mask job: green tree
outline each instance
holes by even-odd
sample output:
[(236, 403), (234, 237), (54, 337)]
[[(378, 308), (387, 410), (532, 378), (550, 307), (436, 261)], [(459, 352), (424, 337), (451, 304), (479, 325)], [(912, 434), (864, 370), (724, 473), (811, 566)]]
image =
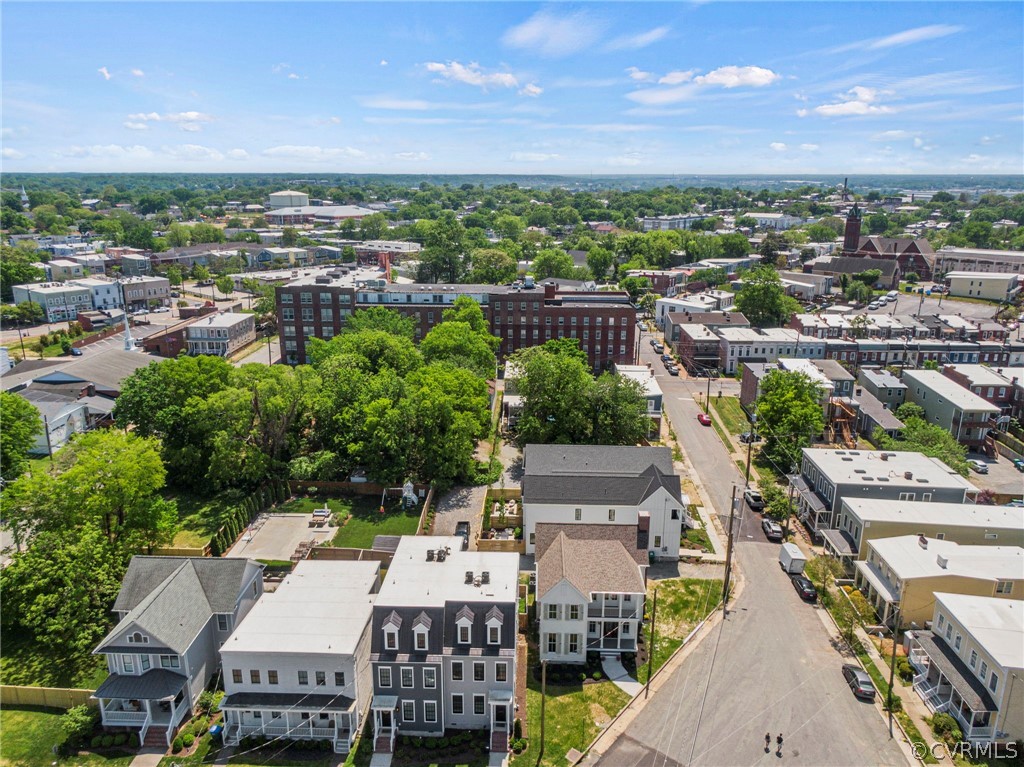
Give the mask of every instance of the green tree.
[(0, 295), (3, 301), (13, 301), (13, 286), (23, 284), (40, 281), (44, 278), (43, 270), (32, 265), (33, 261), (37, 260), (23, 250), (3, 245), (0, 249)]
[(198, 281), (205, 281), (210, 279), (211, 275), (210, 270), (205, 266), (197, 263), (193, 265), (191, 272), (191, 277)]
[(939, 425), (930, 423), (920, 417), (909, 415), (913, 410), (903, 410), (903, 415), (896, 416), (905, 422), (898, 438), (891, 437), (878, 427), (872, 436), (875, 443), (880, 449), (887, 450), (919, 452), (940, 460), (952, 469), (963, 476), (969, 475), (969, 468), (966, 462), (967, 447), (959, 443), (955, 435)]
[(176, 266), (171, 266), (167, 268), (166, 276), (171, 287), (180, 287), (183, 283), (183, 273), (180, 267)]
[(758, 248), (758, 252), (762, 257), (763, 263), (768, 264), (774, 263), (778, 254), (784, 249), (785, 244), (781, 236), (774, 231), (768, 231), (764, 236)]
[(813, 436), (821, 433), (824, 427), (824, 418), (821, 405), (821, 391), (817, 383), (803, 373), (778, 370), (772, 370), (762, 379), (761, 394), (755, 403), (758, 431), (767, 436), (761, 453), (772, 461), (779, 472), (788, 472), (800, 463), (801, 449), (810, 445)]
[(496, 248), (483, 248), (472, 251), (471, 258), (472, 268), (467, 278), (469, 282), (482, 284), (497, 285), (510, 283), (516, 278), (518, 266), (515, 260), (504, 251)]
[(849, 282), (844, 291), (844, 296), (847, 300), (852, 302), (867, 303), (873, 299), (874, 293), (872, 288), (863, 282), (855, 279)]
[(590, 395), (594, 381), (586, 364), (575, 357), (562, 354), (553, 355), (536, 347), (515, 353), (512, 357), (521, 374), (516, 385), (524, 403), (517, 425), (517, 437), (520, 445), (539, 443), (587, 444), (593, 427)]
[(365, 240), (378, 240), (384, 235), (387, 230), (387, 220), (383, 214), (379, 213), (375, 213), (364, 217), (360, 222), (359, 229), (361, 239)]
[(652, 288), (650, 279), (646, 277), (627, 277), (619, 280), (619, 288), (627, 292), (631, 302), (636, 303), (642, 295), (649, 293)]
[(43, 432), (43, 424), (41, 414), (29, 401), (18, 395), (6, 392), (0, 392), (0, 467), (0, 474), (6, 482), (11, 482), (19, 477), (26, 469), (28, 451), (34, 446), (37, 436)]
[(484, 338), (485, 334), (475, 331), (469, 323), (456, 321), (445, 320), (431, 329), (423, 339), (420, 345), (420, 350), (426, 363), (446, 362), (457, 367), (462, 367), (472, 371), (483, 378), (489, 378), (494, 375), (496, 359), (493, 346)]
[(579, 361), (585, 366), (589, 366), (589, 359), (587, 355), (580, 346), (579, 339), (569, 338), (559, 338), (549, 340), (539, 347), (546, 353), (553, 355), (562, 355), (571, 357)]
[(377, 371), (388, 368), (403, 376), (422, 365), (422, 356), (408, 337), (395, 335), (385, 330), (364, 330), (356, 332), (346, 332), (328, 341), (320, 339), (310, 339), (307, 349), (315, 368), (325, 360), (336, 355), (354, 355), (363, 359), (368, 370)]
[(515, 241), (519, 239), (525, 230), (525, 224), (522, 218), (512, 215), (504, 214), (496, 217), (493, 228), (496, 234), (503, 239), (509, 239)]
[(722, 256), (729, 258), (741, 258), (749, 255), (751, 248), (749, 240), (745, 235), (738, 233), (730, 233), (722, 235), (717, 238), (721, 248)]
[(387, 308), (378, 306), (358, 310), (348, 317), (342, 333), (356, 333), (367, 330), (383, 331), (412, 341), (414, 337), (416, 324), (414, 319)]
[(282, 247), (296, 247), (298, 240), (298, 231), (293, 227), (285, 227), (282, 231)]
[(550, 278), (567, 279), (572, 277), (575, 267), (572, 257), (566, 252), (555, 249), (545, 249), (538, 252), (531, 263), (531, 271), (537, 280), (542, 280)]
[(603, 280), (614, 263), (614, 255), (611, 251), (599, 246), (594, 246), (588, 251), (586, 259), (588, 267), (595, 280)]
[(593, 426), (589, 438), (593, 444), (612, 445), (636, 445), (649, 434), (652, 424), (647, 412), (647, 402), (640, 382), (607, 372), (601, 375), (594, 383), (590, 397), (590, 409), (593, 415)]
[(425, 222), (424, 231), (424, 248), (420, 255), (419, 280), (425, 282), (439, 282), (455, 283), (460, 282), (468, 267), (465, 237), (466, 231), (456, 217), (453, 211), (445, 210), (435, 221)]
[(777, 327), (786, 323), (794, 313), (800, 311), (799, 302), (786, 295), (779, 276), (775, 269), (769, 266), (759, 266), (746, 274), (743, 286), (736, 297), (735, 302), (736, 309), (744, 314), (752, 324), (758, 327)]
[(902, 421), (906, 421), (914, 418), (924, 420), (926, 417), (926, 412), (923, 407), (915, 403), (909, 402), (904, 402), (896, 408), (894, 412), (895, 416)]
[(31, 325), (40, 323), (44, 321), (46, 314), (42, 306), (34, 301), (26, 301), (17, 305), (21, 323)]
[(228, 275), (224, 275), (217, 278), (215, 282), (215, 285), (217, 289), (222, 295), (227, 296), (234, 292), (234, 280)]

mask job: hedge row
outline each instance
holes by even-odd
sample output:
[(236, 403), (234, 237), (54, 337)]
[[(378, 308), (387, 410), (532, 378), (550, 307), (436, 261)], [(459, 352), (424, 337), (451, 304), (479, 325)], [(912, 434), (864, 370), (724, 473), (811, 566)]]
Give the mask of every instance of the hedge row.
[(286, 481), (276, 481), (260, 487), (236, 505), (226, 508), (222, 514), (223, 524), (210, 540), (211, 556), (219, 557), (230, 548), (248, 525), (261, 513), (275, 504), (285, 501), (291, 495)]

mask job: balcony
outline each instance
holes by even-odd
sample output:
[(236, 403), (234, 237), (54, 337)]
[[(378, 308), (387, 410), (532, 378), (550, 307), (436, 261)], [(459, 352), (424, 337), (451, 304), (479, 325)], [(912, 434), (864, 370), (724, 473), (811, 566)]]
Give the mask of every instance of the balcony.
[(103, 713), (103, 723), (112, 726), (140, 726), (145, 723), (149, 715), (146, 711), (131, 711), (120, 709), (112, 709), (108, 708)]

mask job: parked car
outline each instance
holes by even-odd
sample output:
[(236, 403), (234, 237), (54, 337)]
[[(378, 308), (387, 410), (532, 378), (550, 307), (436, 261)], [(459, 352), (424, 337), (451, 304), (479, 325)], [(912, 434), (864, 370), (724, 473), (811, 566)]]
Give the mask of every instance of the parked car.
[(667, 369), (670, 376), (679, 376), (680, 371), (678, 367), (674, 365), (670, 365)]
[(772, 520), (766, 519), (762, 521), (762, 529), (766, 537), (769, 541), (778, 542), (783, 539), (783, 531), (780, 525)]
[(844, 678), (856, 697), (869, 700), (873, 700), (876, 694), (876, 691), (870, 676), (863, 669), (856, 665), (852, 664), (845, 664), (841, 667)]
[(1014, 459), (1013, 462), (1014, 467), (1019, 471), (1024, 472), (1024, 459)]
[(153, 313), (166, 313), (171, 311), (169, 307), (160, 307), (153, 309)]
[(664, 352), (664, 345), (659, 342), (654, 345), (654, 351), (660, 354)]
[(986, 462), (976, 459), (968, 459), (967, 462), (971, 469), (980, 474), (988, 474), (989, 470)]
[(745, 444), (752, 443), (756, 443), (761, 441), (762, 437), (754, 432), (749, 431), (742, 433), (739, 437), (740, 442)]
[(747, 488), (744, 492), (744, 499), (750, 508), (756, 511), (764, 510), (765, 504), (764, 500), (759, 491), (753, 488)]
[(817, 600), (817, 592), (812, 582), (807, 578), (802, 575), (792, 575), (791, 579), (796, 590), (800, 597), (806, 601), (813, 602)]
[(81, 349), (76, 347), (71, 347), (70, 352), (71, 356), (83, 356), (83, 353)]
[(873, 301), (873, 302), (869, 304), (867, 308), (870, 310), (875, 310), (879, 309), (881, 305), (876, 301)]
[(657, 338), (653, 337), (649, 339), (649, 342), (652, 347), (657, 345), (658, 343)]
[(144, 309), (140, 309), (130, 312), (131, 316), (144, 316), (148, 314), (148, 310)]
[(170, 297), (175, 298), (179, 298), (180, 296), (180, 292), (176, 291), (172, 291), (171, 293), (170, 291)]
[(671, 355), (666, 353), (665, 353), (661, 355), (661, 360), (666, 363), (671, 362), (673, 359)]
[(462, 550), (467, 550), (469, 546), (470, 528), (470, 523), (467, 521), (461, 521), (456, 523), (455, 535), (462, 537), (463, 541), (462, 546)]
[(711, 418), (707, 414), (703, 413), (699, 413), (697, 417), (698, 422), (705, 426), (711, 426)]

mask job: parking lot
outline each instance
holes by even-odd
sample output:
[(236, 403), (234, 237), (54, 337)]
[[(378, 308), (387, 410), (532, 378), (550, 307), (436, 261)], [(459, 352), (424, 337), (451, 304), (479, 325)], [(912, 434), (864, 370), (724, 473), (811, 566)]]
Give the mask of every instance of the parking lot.
[(959, 314), (965, 318), (991, 320), (998, 310), (995, 305), (962, 301), (944, 296), (929, 296), (914, 294), (900, 293), (895, 301), (874, 310), (864, 308), (853, 314), (887, 314), (897, 317), (920, 316), (929, 316), (937, 314)]
[(967, 458), (982, 461), (988, 466), (988, 474), (980, 474), (972, 469), (969, 478), (971, 482), (981, 489), (987, 489), (999, 494), (1007, 494), (1021, 497), (1024, 493), (1024, 473), (1016, 469), (1010, 459), (1000, 456), (996, 459), (991, 459), (977, 453), (970, 453)]

